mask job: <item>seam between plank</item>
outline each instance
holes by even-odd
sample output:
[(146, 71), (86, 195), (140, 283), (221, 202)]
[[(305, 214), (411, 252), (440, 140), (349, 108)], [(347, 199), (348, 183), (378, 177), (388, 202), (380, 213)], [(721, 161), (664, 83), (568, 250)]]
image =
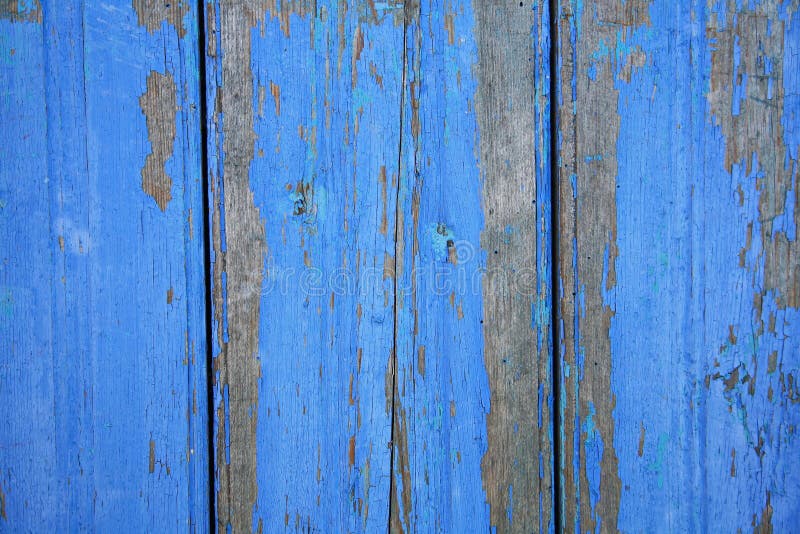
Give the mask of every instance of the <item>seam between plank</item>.
[(205, 44), (207, 37), (206, 32), (204, 0), (198, 0), (196, 7), (198, 22), (197, 42), (199, 79), (199, 96), (201, 144), (201, 178), (203, 213), (202, 221), (203, 227), (203, 251), (204, 287), (206, 359), (207, 449), (207, 458), (208, 468), (207, 472), (208, 506), (208, 532), (216, 532), (215, 481), (214, 418), (213, 371), (213, 327), (211, 259), (212, 239), (210, 225), (210, 190), (208, 145), (207, 62)]
[(559, 41), (558, 24), (559, 0), (549, 0), (549, 90), (550, 94), (549, 109), (550, 159), (550, 226), (551, 236), (550, 245), (551, 263), (550, 267), (551, 321), (551, 364), (553, 400), (551, 415), (554, 454), (553, 467), (553, 521), (556, 533), (563, 531), (562, 518), (562, 462), (563, 444), (561, 438), (561, 415), (560, 410), (562, 393), (561, 388), (561, 356), (559, 299), (560, 301), (559, 281), (560, 259), (559, 218), (559, 184), (558, 117), (559, 104), (558, 93), (558, 61)]
[[(391, 364), (392, 368), (392, 397), (390, 411), (390, 476), (387, 525), (387, 532), (391, 534), (391, 528), (393, 513), (393, 506), (396, 501), (395, 490), (395, 426), (396, 422), (395, 417), (397, 391), (398, 329), (399, 324), (398, 311), (399, 307), (398, 284), (398, 263), (403, 258), (398, 258), (398, 254), (403, 254), (399, 246), (401, 214), (402, 210), (400, 190), (403, 178), (402, 171), (403, 142), (405, 110), (405, 99), (407, 68), (407, 54), (408, 6), (404, 5), (403, 9), (402, 66), (399, 119), (400, 117), (397, 165), (397, 186), (395, 192), (395, 218), (394, 251), (393, 294), (393, 335)], [(395, 512), (399, 515), (399, 509)]]

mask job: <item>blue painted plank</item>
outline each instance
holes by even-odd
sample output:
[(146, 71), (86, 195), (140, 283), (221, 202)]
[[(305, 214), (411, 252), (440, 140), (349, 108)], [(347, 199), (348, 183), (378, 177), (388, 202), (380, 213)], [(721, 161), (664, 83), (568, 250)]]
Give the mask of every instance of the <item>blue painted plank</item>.
[(473, 7), (469, 2), (374, 3), (288, 2), (247, 5), (223, 1), (207, 4), (209, 127), (214, 287), (216, 498), (219, 530), (469, 531), (475, 529), (553, 530), (550, 337), (550, 217), (548, 11), (544, 2)]
[(550, 264), (549, 61), (547, 2), (497, 3), (427, 0), (407, 5), (405, 96), (399, 196), (402, 216), (398, 238), (398, 318), (393, 439), (394, 447), (391, 532), (553, 531), (550, 336)]
[(217, 2), (206, 4), (208, 61), (209, 137), (213, 254), (215, 440), (217, 528), (234, 532), (283, 530), (360, 532), (386, 529), (389, 504), (393, 333), (395, 229), (402, 62), (402, 8), (368, 2), (347, 3), (332, 1), (267, 3)]
[(800, 248), (797, 244), (798, 190), (800, 19), (797, 2), (651, 2), (641, 1), (561, 2), (559, 17), (559, 203), (561, 352), (561, 425), (564, 529), (583, 531), (794, 531), (800, 517), (797, 374), (800, 367)]
[(198, 103), (197, 23), (187, 7), (167, 24), (146, 5), (118, 5), (91, 1), (67, 4), (48, 2), (5, 2), (0, 13), (0, 117), (3, 124), (0, 161), (0, 288), (2, 303), (0, 326), (0, 427), (0, 531), (206, 530), (208, 515), (202, 209)]

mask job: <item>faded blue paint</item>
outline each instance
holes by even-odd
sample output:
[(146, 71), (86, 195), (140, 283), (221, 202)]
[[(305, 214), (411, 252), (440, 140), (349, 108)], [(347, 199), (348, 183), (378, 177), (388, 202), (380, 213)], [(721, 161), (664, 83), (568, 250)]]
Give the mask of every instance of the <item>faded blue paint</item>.
[[(259, 391), (256, 442), (258, 492), (252, 518), (253, 529), (262, 523), (266, 532), (283, 527), (358, 532), (385, 529), (389, 505), (391, 413), (387, 408), (386, 377), (391, 365), (394, 323), (391, 269), (394, 252), (394, 228), (400, 115), (402, 26), (395, 26), (394, 15), (376, 4), (378, 20), (364, 19), (362, 8), (333, 0), (316, 3), (316, 15), (288, 14), (286, 24), (269, 12), (250, 30), (253, 101), (255, 156), (249, 166), (250, 187), (265, 230), (266, 247), (258, 329)], [(212, 168), (219, 169), (220, 196), (211, 209), (224, 207), (224, 153), (212, 153)], [(213, 109), (217, 79), (208, 80), (209, 109)], [(356, 50), (358, 33), (363, 37), (363, 49)], [(219, 69), (219, 50), (212, 62)]]
[[(204, 530), (208, 522), (202, 202), (199, 142), (196, 23), (187, 18), (187, 37), (179, 39), (174, 28), (165, 26), (153, 35), (139, 25), (131, 4), (117, 7), (91, 1), (67, 4), (45, 0), (42, 4), (42, 23), (0, 21), (0, 121), (3, 125), (0, 159), (0, 219), (0, 288), (8, 305), (0, 323), (0, 483), (4, 506), (1, 531), (128, 531), (133, 525), (144, 530)], [(173, 74), (178, 93), (177, 121), (174, 151), (165, 168), (172, 181), (172, 199), (164, 213), (142, 189), (140, 170), (151, 147), (139, 99), (150, 71)]]
[[(478, 245), (483, 227), (474, 107), (476, 47), (470, 2), (453, 11), (455, 43), (449, 46), (441, 2), (423, 3), (424, 16), (406, 29), (407, 83), (403, 88), (402, 27), (394, 24), (394, 5), (374, 4), (379, 18), (369, 23), (357, 8), (345, 13), (334, 0), (317, 3), (317, 17), (289, 15), (290, 39), (271, 15), (251, 31), (256, 151), (249, 178), (268, 238), (258, 346), (261, 368), (257, 442), (259, 491), (252, 524), (321, 528), (338, 524), (356, 532), (385, 527), (391, 483), (405, 528), (425, 530), (444, 525), (462, 531), (491, 528), (479, 467), (487, 445), (488, 383), (482, 369), (482, 298), (471, 282), (487, 262)], [(19, 530), (125, 530), (133, 521), (149, 530), (206, 526), (207, 520), (205, 361), (195, 13), (185, 16), (186, 39), (165, 23), (153, 36), (137, 24), (133, 9), (92, 2), (77, 7), (45, 2), (43, 23), (0, 21), (0, 116), (7, 125), (0, 148), (0, 322), (2, 427), (8, 429), (0, 450), (0, 485), (6, 508), (0, 527)], [(725, 138), (708, 105), (711, 54), (719, 46), (703, 27), (712, 14), (730, 28), (727, 4), (682, 0), (678, 4), (652, 3), (649, 27), (618, 32), (615, 48), (601, 41), (580, 84), (596, 81), (599, 62), (612, 62), (619, 96), (616, 285), (609, 286), (611, 251), (603, 253), (602, 301), (615, 313), (611, 319), (612, 391), (616, 398), (614, 443), (605, 443), (593, 424), (594, 406), (561, 443), (573, 442), (575, 485), (585, 468), (592, 512), (602, 500), (600, 460), (605, 447), (615, 447), (623, 490), (618, 525), (621, 530), (737, 530), (760, 520), (768, 493), (774, 529), (793, 529), (798, 511), (800, 445), (797, 440), (800, 313), (767, 290), (754, 310), (752, 291), (766, 286), (759, 201), (771, 177), (768, 157), (749, 153), (725, 170)], [(783, 88), (769, 78), (767, 100), (783, 92), (782, 129), (792, 181), (770, 230), (796, 246), (797, 164), (800, 145), (800, 16), (788, 0), (779, 7), (785, 50), (782, 58), (762, 57), (762, 72), (740, 72), (732, 87), (731, 114), (742, 116), (752, 84), (782, 68)], [(163, 214), (141, 188), (140, 167), (151, 148), (138, 100), (150, 71), (173, 74), (178, 92), (176, 149), (166, 165), (174, 197)], [(537, 271), (550, 272), (549, 162), (537, 153)], [(546, 346), (550, 320), (549, 279), (540, 275), (531, 311), (539, 349)], [(397, 337), (396, 432), (404, 432), (409, 445), (386, 447), (392, 432), (386, 387)], [(563, 377), (584, 377), (584, 352), (576, 335), (574, 369), (565, 364)], [(550, 112), (546, 83), (535, 88), (537, 124)], [(583, 283), (575, 279), (576, 306), (575, 329), (587, 313)], [(221, 274), (222, 341), (227, 342), (227, 278)], [(641, 51), (648, 61), (622, 78), (627, 59)], [(580, 40), (581, 2), (574, 2), (573, 45)], [(402, 249), (394, 246), (396, 212), (403, 214)], [(551, 432), (542, 412), (546, 393), (540, 385), (537, 425)], [(221, 218), (221, 253), (226, 247), (224, 202), (213, 203)], [(414, 98), (419, 99), (420, 136), (411, 133)], [(395, 299), (392, 277), (396, 251), (401, 292)], [(228, 418), (231, 393), (227, 386), (217, 392)], [(733, 68), (742, 66), (741, 42), (733, 41)], [(402, 90), (404, 96), (401, 161), (397, 168)], [(366, 44), (351, 63), (357, 30)], [(519, 506), (509, 485), (508, 521)], [(224, 154), (212, 154), (212, 169), (224, 169)], [(225, 459), (230, 462), (230, 428), (225, 426)], [(600, 162), (605, 154), (580, 154), (586, 163)], [(528, 230), (507, 226), (505, 240)], [(217, 176), (216, 190), (224, 200), (224, 176)], [(280, 114), (269, 91), (279, 86)], [(419, 367), (419, 348), (426, 346), (425, 370)], [(414, 196), (420, 200), (418, 221), (412, 217)], [(752, 245), (742, 249), (751, 224)], [(460, 261), (449, 263), (453, 245)]]
[[(404, 220), (402, 231), (404, 250), (401, 288), (409, 288), (399, 295), (397, 400), (408, 421), (408, 466), (411, 476), (408, 503), (400, 498), (404, 489), (402, 473), (393, 473), (404, 531), (490, 531), (489, 507), (483, 488), (481, 461), (487, 449), (486, 416), (490, 409), (488, 381), (483, 365), (483, 305), (480, 273), (485, 270), (487, 252), (479, 248), (484, 221), (481, 205), (482, 183), (478, 162), (479, 136), (475, 107), (477, 84), (473, 71), (478, 60), (472, 2), (425, 2), (420, 6), (421, 17), (406, 29), (406, 83), (400, 199)], [(508, 487), (509, 506), (497, 511), (512, 520), (519, 503), (514, 500), (514, 488)], [(443, 421), (430, 421), (429, 412), (435, 407), (444, 407), (447, 413)], [(453, 45), (449, 39), (444, 16), (452, 17)], [(418, 367), (420, 346), (425, 348), (425, 371)], [(505, 228), (504, 237), (513, 240), (515, 228)], [(417, 104), (419, 136), (413, 131)], [(450, 450), (458, 451), (455, 458), (441, 454)], [(412, 217), (418, 201), (418, 220)], [(456, 250), (448, 251), (449, 240)]]
[(507, 510), (507, 517), (510, 524), (513, 525), (513, 486), (509, 484), (508, 490), (509, 500), (509, 504)]
[[(798, 522), (800, 444), (793, 430), (800, 420), (779, 377), (796, 376), (800, 365), (800, 316), (797, 309), (777, 307), (775, 291), (765, 292), (761, 311), (754, 309), (754, 293), (764, 288), (764, 261), (758, 203), (762, 188), (773, 172), (753, 154), (733, 163), (730, 174), (725, 168), (725, 138), (708, 104), (712, 52), (721, 44), (706, 37), (705, 24), (712, 15), (702, 2), (684, 0), (676, 5), (653, 2), (649, 9), (652, 27), (627, 32), (625, 42), (627, 50), (640, 48), (647, 58), (646, 66), (633, 70), (628, 84), (619, 75), (627, 56), (617, 59), (616, 87), (619, 91), (620, 132), (618, 141), (616, 285), (603, 299), (616, 312), (611, 320), (612, 388), (616, 398), (614, 446), (619, 459), (619, 474), (623, 488), (617, 527), (624, 531), (736, 531), (761, 522), (768, 492), (774, 531), (790, 531)], [(797, 12), (785, 20), (783, 59), (784, 81), (783, 124), (790, 168), (796, 168), (798, 138), (800, 17)], [(730, 111), (734, 116), (742, 114), (753, 75), (768, 74), (773, 67), (766, 61), (763, 73), (745, 72), (734, 78)], [(793, 224), (796, 169), (784, 216), (776, 219), (773, 233), (784, 230), (790, 242), (796, 240)], [(724, 2), (718, 4), (719, 25), (731, 25)], [(743, 52), (738, 41), (733, 43), (733, 64), (739, 68)], [(777, 350), (779, 372), (768, 374), (768, 359)], [(637, 454), (641, 423), (646, 430), (642, 458)], [(752, 224), (752, 246), (744, 252), (748, 224)], [(769, 316), (775, 315), (776, 332), (768, 331)], [(642, 150), (642, 139), (659, 150)]]

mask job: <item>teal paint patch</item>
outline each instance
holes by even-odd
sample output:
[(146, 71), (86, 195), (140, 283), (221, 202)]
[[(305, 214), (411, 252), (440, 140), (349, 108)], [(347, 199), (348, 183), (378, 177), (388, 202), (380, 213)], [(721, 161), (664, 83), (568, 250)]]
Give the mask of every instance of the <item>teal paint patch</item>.
[(655, 457), (648, 463), (648, 469), (656, 475), (657, 479), (657, 484), (659, 489), (663, 488), (664, 482), (664, 474), (665, 460), (668, 448), (669, 440), (669, 435), (665, 433), (660, 433), (658, 439), (657, 448), (655, 453)]
[(0, 292), (0, 314), (4, 315), (7, 318), (11, 318), (14, 313), (14, 300), (12, 291), (10, 289)]
[(584, 436), (584, 449), (586, 453), (586, 460), (585, 465), (589, 488), (590, 506), (593, 517), (597, 523), (596, 527), (597, 531), (602, 531), (601, 518), (595, 511), (597, 504), (601, 498), (601, 466), (604, 450), (604, 442), (595, 424), (593, 419), (596, 414), (594, 404), (591, 402), (588, 403), (588, 413), (585, 418), (582, 427), (582, 433)]

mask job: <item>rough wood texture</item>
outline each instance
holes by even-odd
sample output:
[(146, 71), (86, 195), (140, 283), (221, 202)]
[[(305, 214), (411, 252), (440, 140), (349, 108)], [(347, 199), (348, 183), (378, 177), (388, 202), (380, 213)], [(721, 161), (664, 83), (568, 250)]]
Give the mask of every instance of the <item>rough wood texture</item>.
[[(172, 24), (149, 28), (137, 24), (143, 15), (129, 3), (116, 6), (100, 2), (4, 2), (0, 6), (0, 340), (0, 532), (115, 531), (178, 531), (207, 526), (208, 513), (202, 210), (198, 108), (197, 27), (191, 15), (184, 18), (186, 36), (182, 40)], [(158, 194), (142, 189), (154, 177)]]
[(480, 244), (485, 251), (487, 273), (483, 279), (484, 361), (489, 375), (490, 409), (487, 419), (488, 450), (482, 461), (483, 479), (491, 509), (490, 524), (500, 532), (541, 532), (553, 530), (553, 490), (551, 328), (551, 243), (549, 18), (548, 3), (539, 1), (490, 3), (474, 1), (478, 52), (476, 113), (478, 119), (484, 224)]
[(218, 528), (234, 530), (372, 531), (385, 529), (388, 515), (391, 425), (391, 380), (394, 321), (393, 270), (402, 60), (402, 21), (393, 5), (335, 2), (250, 3), (229, 1), (207, 4), (209, 71), (210, 144), (214, 249), (214, 303), (217, 502)]
[(552, 529), (552, 454), (550, 426), (550, 199), (547, 7), (541, 2), (499, 3), (426, 0), (407, 4), (405, 95), (398, 249), (398, 366), (395, 388), (393, 502), (392, 531), (500, 531), (528, 532)]
[[(215, 463), (217, 475), (216, 502), (217, 530), (222, 531), (230, 524), (235, 532), (250, 531), (257, 493), (256, 468), (256, 436), (259, 402), (258, 379), (261, 373), (259, 362), (259, 324), (265, 243), (264, 227), (251, 191), (249, 174), (255, 145), (252, 72), (250, 63), (251, 31), (264, 9), (254, 12), (242, 2), (229, 2), (221, 6), (218, 17), (224, 59), (212, 64), (208, 72), (220, 79), (220, 91), (209, 99), (209, 109), (215, 110), (209, 130), (211, 158), (216, 158), (217, 166), (210, 169), (212, 208), (213, 278), (213, 301), (216, 349), (214, 361), (215, 411)], [(224, 181), (217, 182), (215, 177), (224, 177)]]
[(214, 251), (215, 387), (218, 528), (242, 531), (280, 528), (331, 531), (469, 531), (477, 528), (522, 531), (552, 529), (552, 475), (550, 363), (550, 206), (547, 9), (540, 3), (491, 7), (467, 2), (348, 3), (339, 1), (249, 4), (221, 1), (206, 5), (210, 144)]
[[(201, 8), (185, 1), (70, 2), (0, 0), (0, 406), (0, 531), (175, 530), (347, 532), (792, 531), (800, 518), (800, 390), (800, 186), (800, 0), (560, 0), (555, 55), (551, 57), (549, 3), (465, 0), (207, 0)], [(555, 123), (550, 125), (550, 58), (556, 63)], [(557, 369), (552, 369), (552, 305), (558, 318)], [(200, 89), (206, 91), (207, 124), (200, 124)], [(556, 198), (556, 235), (551, 232), (551, 196)], [(206, 356), (213, 356), (212, 384), (206, 383)], [(210, 278), (204, 281), (204, 245), (208, 246)], [(551, 137), (559, 159), (551, 175)], [(200, 169), (204, 141), (209, 168)], [(206, 289), (213, 304), (206, 323)]]
[(798, 313), (798, 168), (800, 93), (800, 15), (797, 1), (715, 2), (684, 0), (676, 3), (604, 0), (594, 3), (562, 2), (558, 13), (559, 255), (561, 376), (561, 457), (563, 529), (588, 531), (790, 531), (797, 526), (800, 443), (797, 438), (797, 376), (800, 363), (800, 317)]

